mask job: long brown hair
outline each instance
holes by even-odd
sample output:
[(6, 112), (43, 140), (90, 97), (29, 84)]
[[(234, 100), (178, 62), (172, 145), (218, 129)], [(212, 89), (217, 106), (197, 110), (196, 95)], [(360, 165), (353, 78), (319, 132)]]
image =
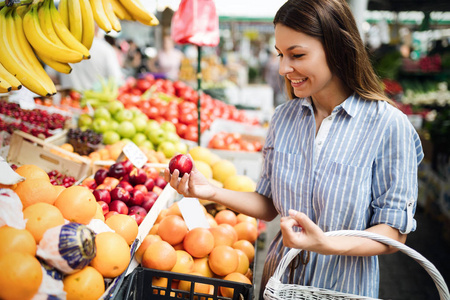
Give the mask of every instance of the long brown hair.
[[(369, 59), (369, 57), (359, 33), (358, 28), (350, 8), (345, 0), (288, 0), (278, 11), (275, 16), (273, 23), (274, 25), (281, 24), (295, 30), (319, 39), (322, 43), (325, 51), (328, 65), (332, 73), (339, 77), (349, 88), (357, 93), (363, 98), (369, 100), (382, 100), (394, 104), (384, 93), (380, 79), (376, 74)], [(294, 92), (288, 80), (286, 79), (286, 83), (287, 93), (291, 99), (295, 98)]]

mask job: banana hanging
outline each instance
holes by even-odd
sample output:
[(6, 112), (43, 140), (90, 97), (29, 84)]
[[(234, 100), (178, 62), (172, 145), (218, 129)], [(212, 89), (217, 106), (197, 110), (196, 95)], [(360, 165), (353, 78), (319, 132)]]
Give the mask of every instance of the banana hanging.
[(109, 33), (112, 29), (112, 25), (109, 20), (104, 9), (103, 5), (102, 0), (89, 0), (91, 5), (92, 10), (95, 22), (97, 23), (97, 25), (107, 33)]
[(119, 20), (115, 14), (111, 3), (110, 0), (102, 0), (104, 10), (106, 15), (109, 20), (113, 30), (117, 31), (115, 32), (120, 32), (121, 30), (121, 25)]
[(89, 0), (80, 0), (80, 6), (82, 14), (82, 26), (83, 30), (81, 43), (88, 49), (90, 49), (92, 45), (95, 34), (95, 22), (93, 13)]
[(0, 77), (2, 78), (10, 84), (12, 88), (12, 90), (18, 90), (23, 87), (22, 86), (21, 82), (13, 75), (5, 69), (5, 68), (0, 62)]
[(81, 11), (80, 2), (79, 0), (68, 0), (69, 28), (70, 31), (77, 40), (81, 42), (82, 38), (83, 31), (82, 28), (82, 15)]

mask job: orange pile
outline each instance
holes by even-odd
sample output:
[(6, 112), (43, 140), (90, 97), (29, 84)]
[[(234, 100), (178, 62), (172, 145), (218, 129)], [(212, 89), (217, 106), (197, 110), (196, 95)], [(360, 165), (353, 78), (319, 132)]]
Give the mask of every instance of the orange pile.
[[(196, 228), (189, 231), (179, 210), (177, 202), (170, 207), (161, 211), (148, 235), (141, 244), (136, 253), (136, 259), (144, 267), (154, 269), (201, 276), (218, 278), (251, 284), (252, 272), (250, 265), (254, 259), (255, 251), (254, 245), (257, 235), (257, 219), (241, 214), (236, 215), (232, 210), (222, 210), (214, 216), (203, 210), (209, 222), (211, 228)], [(208, 285), (201, 285), (197, 283), (194, 289), (207, 294), (212, 292), (212, 288)], [(189, 290), (190, 282), (179, 281), (177, 289)], [(234, 292), (229, 289), (220, 289), (220, 294), (227, 297)]]

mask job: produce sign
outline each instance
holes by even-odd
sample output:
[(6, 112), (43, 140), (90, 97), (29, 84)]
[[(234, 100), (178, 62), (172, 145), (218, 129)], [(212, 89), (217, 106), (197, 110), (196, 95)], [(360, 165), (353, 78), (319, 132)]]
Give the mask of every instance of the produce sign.
[(0, 27), (4, 32), (0, 39), (0, 92), (5, 93), (13, 90), (17, 90), (24, 86), (33, 92), (41, 96), (50, 96), (56, 93), (55, 85), (43, 68), (42, 63), (49, 66), (59, 72), (67, 74), (71, 72), (71, 64), (90, 58), (89, 48), (90, 50), (95, 34), (95, 23), (107, 33), (112, 30), (121, 31), (120, 20), (126, 20), (137, 21), (145, 25), (154, 26), (160, 24), (153, 14), (146, 10), (140, 0), (59, 0), (59, 12), (52, 0), (24, 0), (23, 3), (8, 5), (3, 1), (0, 5)]

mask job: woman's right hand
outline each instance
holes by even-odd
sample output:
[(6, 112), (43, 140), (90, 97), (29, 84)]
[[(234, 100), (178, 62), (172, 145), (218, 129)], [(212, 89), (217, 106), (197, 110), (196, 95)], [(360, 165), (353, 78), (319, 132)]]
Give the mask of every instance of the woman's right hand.
[(175, 170), (171, 175), (168, 167), (164, 171), (164, 178), (177, 192), (185, 197), (191, 197), (210, 200), (215, 194), (217, 187), (213, 186), (209, 180), (199, 171), (196, 168), (194, 163), (192, 171), (188, 174), (184, 174), (182, 178), (179, 178), (179, 171)]

